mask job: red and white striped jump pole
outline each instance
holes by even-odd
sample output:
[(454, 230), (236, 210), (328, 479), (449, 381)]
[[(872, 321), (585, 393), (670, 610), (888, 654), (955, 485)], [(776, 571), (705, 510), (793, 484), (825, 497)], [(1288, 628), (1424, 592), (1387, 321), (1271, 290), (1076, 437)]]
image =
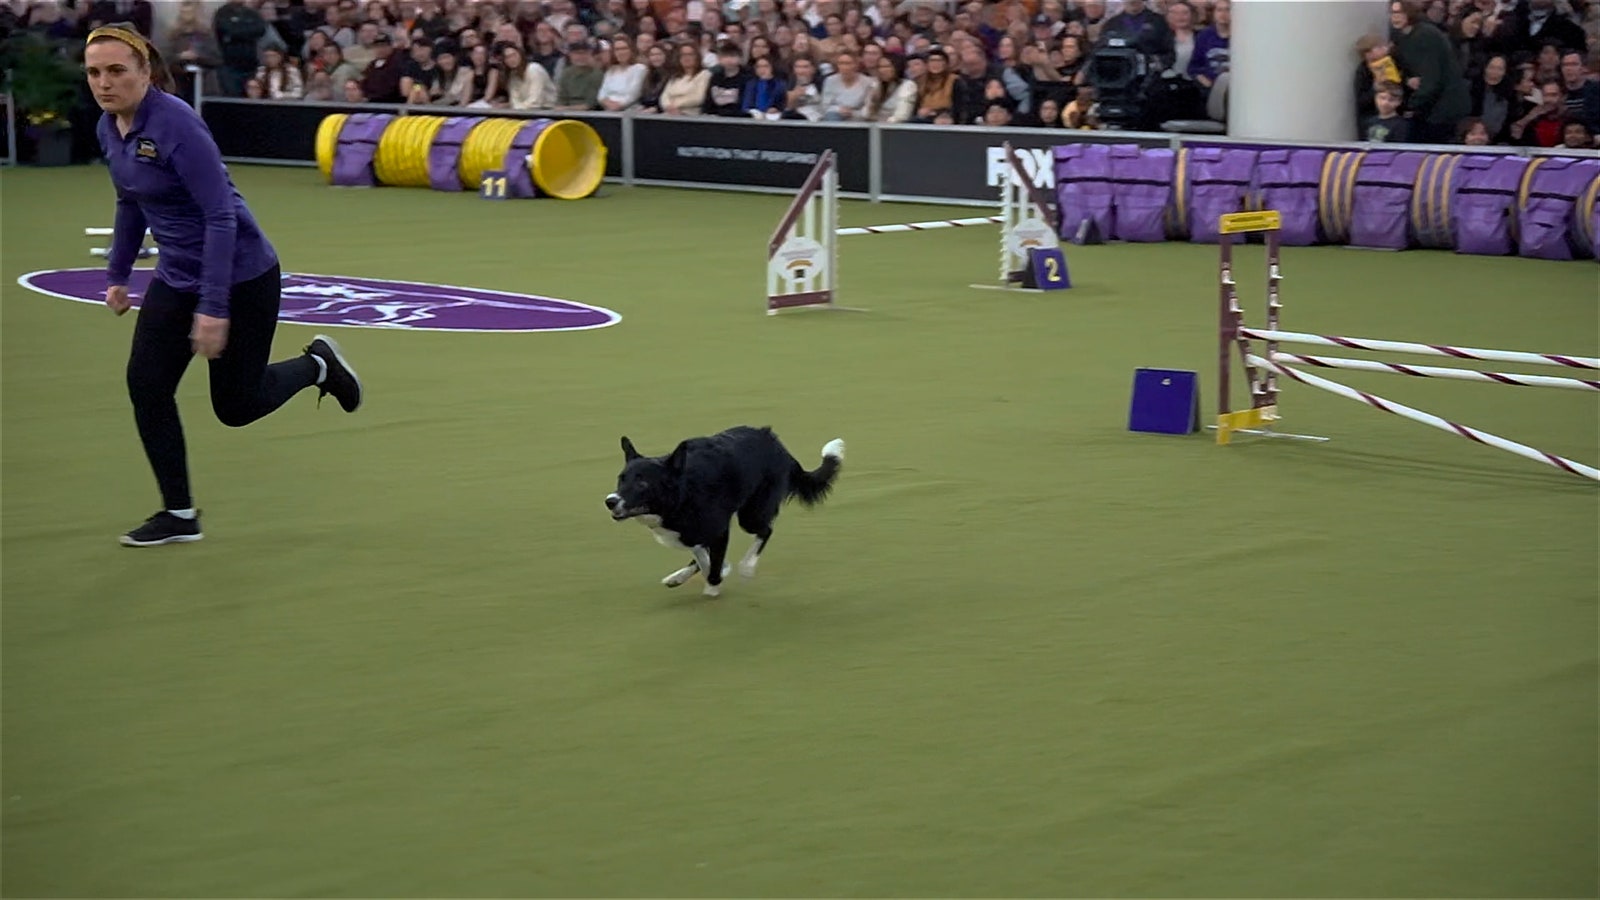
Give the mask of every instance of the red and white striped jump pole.
[(1306, 355), (1272, 351), (1268, 358), (1274, 362), (1422, 377), (1432, 377), (1523, 386), (1600, 391), (1600, 381), (1559, 377), (1487, 372), (1446, 367), (1393, 364), (1379, 361)]
[(1373, 351), (1396, 352), (1440, 356), (1483, 361), (1495, 361), (1596, 370), (1600, 370), (1600, 358), (1595, 358), (1516, 351), (1494, 350), (1324, 335), (1239, 327), (1239, 336), (1272, 342), (1307, 344)]
[(1410, 407), (1309, 374), (1252, 354), (1249, 359), (1251, 363), (1313, 387), (1372, 406), (1383, 411), (1401, 416), (1474, 441), (1498, 448), (1579, 476), (1600, 482), (1600, 469), (1589, 466), (1435, 416)]

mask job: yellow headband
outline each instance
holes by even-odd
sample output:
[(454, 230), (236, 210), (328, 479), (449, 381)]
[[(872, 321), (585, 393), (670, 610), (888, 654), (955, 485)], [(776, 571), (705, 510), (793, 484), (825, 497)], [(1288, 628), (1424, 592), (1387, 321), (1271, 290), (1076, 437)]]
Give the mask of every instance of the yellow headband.
[(113, 26), (102, 26), (94, 30), (89, 34), (87, 42), (91, 43), (98, 38), (105, 37), (115, 39), (129, 45), (148, 64), (150, 60), (150, 54), (147, 41), (141, 36), (129, 30)]

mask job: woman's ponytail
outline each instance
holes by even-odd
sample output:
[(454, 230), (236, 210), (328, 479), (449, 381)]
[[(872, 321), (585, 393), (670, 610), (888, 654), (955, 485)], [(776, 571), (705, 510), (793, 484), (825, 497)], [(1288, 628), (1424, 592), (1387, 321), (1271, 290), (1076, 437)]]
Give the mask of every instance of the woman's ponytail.
[(166, 61), (154, 44), (148, 44), (151, 84), (167, 93), (176, 93), (175, 81)]

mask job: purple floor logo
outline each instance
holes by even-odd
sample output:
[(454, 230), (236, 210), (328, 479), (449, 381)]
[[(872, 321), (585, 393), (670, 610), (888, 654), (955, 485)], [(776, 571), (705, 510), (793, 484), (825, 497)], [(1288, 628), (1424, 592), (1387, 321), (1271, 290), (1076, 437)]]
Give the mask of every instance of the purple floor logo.
[[(531, 295), (444, 285), (337, 276), (286, 274), (283, 278), (279, 322), (325, 327), (355, 327), (437, 331), (515, 332), (583, 330), (608, 327), (622, 318), (611, 310), (570, 301)], [(105, 276), (103, 267), (36, 271), (17, 279), (20, 285), (45, 295), (97, 305), (104, 302)], [(151, 268), (135, 268), (128, 287), (136, 308), (154, 276)]]

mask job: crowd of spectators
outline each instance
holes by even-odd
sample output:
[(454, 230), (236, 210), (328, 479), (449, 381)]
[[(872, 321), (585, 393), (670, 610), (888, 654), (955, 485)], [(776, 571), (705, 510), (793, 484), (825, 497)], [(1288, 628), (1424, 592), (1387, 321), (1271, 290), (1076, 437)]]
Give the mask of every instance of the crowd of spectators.
[[(1156, 126), (1171, 119), (1224, 119), (1231, 31), (1231, 0), (228, 0), (220, 5), (172, 0), (177, 15), (157, 28), (151, 0), (1, 1), (0, 25), (78, 38), (102, 21), (131, 20), (177, 64), (180, 83), (198, 76), (206, 93), (285, 100), (398, 103), (526, 110), (633, 110), (644, 114), (1092, 129)], [(1358, 130), (1351, 138), (1385, 142), (1593, 146), (1600, 129), (1600, 0), (1396, 0), (1387, 34), (1370, 34), (1351, 48)], [(1096, 66), (1109, 53), (1139, 56), (1138, 102), (1111, 113)]]

